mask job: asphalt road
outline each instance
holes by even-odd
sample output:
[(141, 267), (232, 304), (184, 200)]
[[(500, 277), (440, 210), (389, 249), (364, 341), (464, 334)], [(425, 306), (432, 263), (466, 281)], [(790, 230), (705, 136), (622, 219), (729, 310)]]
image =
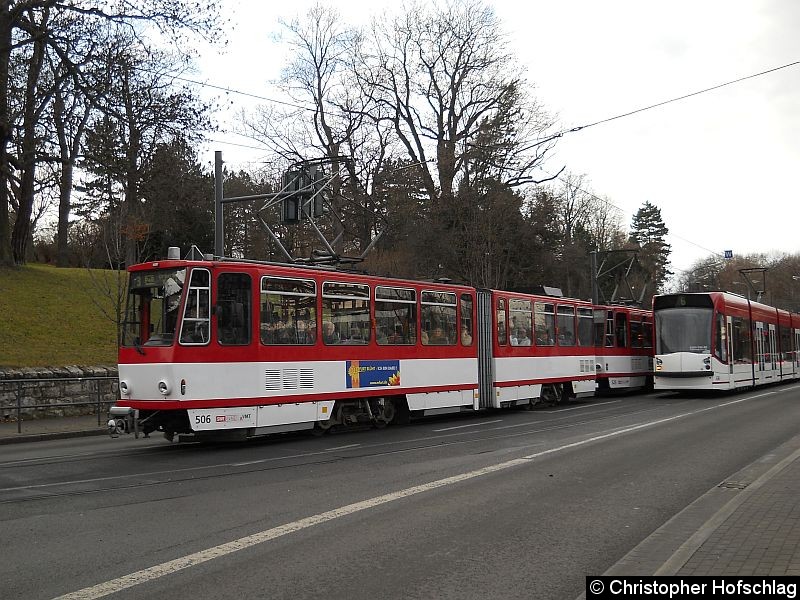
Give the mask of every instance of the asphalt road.
[(430, 420), (388, 429), (334, 434), (321, 438), (288, 435), (257, 442), (217, 445), (171, 444), (162, 439), (90, 438), (5, 446), (0, 455), (0, 578), (3, 598), (51, 598), (80, 591), (75, 597), (151, 598), (415, 598), (575, 598), (584, 590), (585, 576), (604, 572), (668, 519), (710, 489), (796, 435), (800, 421), (800, 385), (788, 385), (723, 396), (688, 397), (662, 393), (596, 399), (551, 409), (491, 412), (480, 416)]

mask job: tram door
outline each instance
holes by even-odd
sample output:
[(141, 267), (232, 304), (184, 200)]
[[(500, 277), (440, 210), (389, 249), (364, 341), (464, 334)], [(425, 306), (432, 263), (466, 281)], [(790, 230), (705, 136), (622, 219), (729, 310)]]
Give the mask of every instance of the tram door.
[(794, 371), (795, 375), (800, 375), (800, 330), (795, 330), (795, 336), (794, 351), (792, 355), (793, 357)]
[(800, 330), (795, 330), (795, 336), (794, 353), (793, 353), (795, 369), (794, 369), (796, 374), (800, 372)]
[(735, 380), (734, 373), (734, 364), (735, 364), (733, 348), (732, 323), (732, 317), (726, 317), (727, 335), (726, 341), (727, 347), (728, 367), (728, 371), (730, 378), (730, 384), (733, 385)]
[(756, 358), (758, 367), (757, 368), (756, 378), (755, 384), (762, 383), (765, 375), (765, 349), (763, 323), (759, 322), (754, 322), (754, 335)]
[(770, 378), (777, 379), (777, 371), (779, 367), (778, 362), (776, 329), (774, 325), (769, 325), (769, 333), (768, 337), (769, 343), (769, 354), (767, 362), (768, 366), (771, 371)]

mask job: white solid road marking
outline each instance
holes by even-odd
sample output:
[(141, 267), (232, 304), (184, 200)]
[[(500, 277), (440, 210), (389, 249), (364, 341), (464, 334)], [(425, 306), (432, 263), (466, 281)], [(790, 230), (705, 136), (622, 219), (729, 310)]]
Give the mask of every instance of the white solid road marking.
[(581, 406), (560, 409), (548, 411), (538, 411), (543, 413), (550, 414), (570, 411), (596, 407), (597, 406), (608, 404), (617, 403), (621, 402), (621, 400), (614, 400), (598, 403), (594, 403)]
[(487, 421), (483, 421), (479, 423), (470, 424), (439, 429), (432, 430), (434, 433), (442, 432), (471, 427), (476, 427), (489, 424), (495, 423), (502, 422), (502, 419), (496, 419), (498, 420)]
[(256, 533), (239, 539), (191, 554), (58, 597), (56, 600), (94, 600), (183, 570), (257, 545), (295, 532), (404, 498), (526, 464), (537, 458), (668, 422), (777, 393), (767, 392), (696, 410), (628, 427), (529, 455), (438, 480), (351, 504)]

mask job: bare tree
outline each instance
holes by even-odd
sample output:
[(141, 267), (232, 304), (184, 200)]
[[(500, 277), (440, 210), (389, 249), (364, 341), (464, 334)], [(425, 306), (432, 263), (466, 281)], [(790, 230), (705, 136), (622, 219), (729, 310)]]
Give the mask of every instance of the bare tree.
[(376, 232), (383, 209), (373, 191), (374, 180), (386, 161), (389, 142), (389, 127), (378, 116), (378, 108), (372, 100), (370, 90), (354, 85), (354, 58), (361, 39), (357, 31), (342, 24), (338, 13), (332, 8), (316, 5), (302, 18), (283, 24), (285, 30), (282, 39), (290, 47), (291, 57), (282, 74), (281, 84), (297, 106), (290, 108), (261, 108), (253, 118), (246, 121), (248, 134), (269, 145), (286, 163), (320, 156), (331, 160), (331, 170), (343, 175), (334, 181), (331, 195), (335, 212), (344, 218), (342, 223), (334, 222), (333, 236), (345, 233), (339, 251), (347, 250), (348, 238), (357, 250), (362, 249)]
[(363, 49), (361, 65), (357, 72), (386, 114), (410, 160), (423, 166), (425, 186), (430, 200), (455, 198), (460, 180), (474, 171), (469, 162), (478, 153), (484, 161), (483, 168), (491, 164), (506, 186), (536, 182), (532, 172), (541, 163), (550, 144), (541, 140), (551, 123), (547, 115), (526, 93), (522, 70), (508, 49), (498, 20), (490, 7), (476, 0), (465, 3), (447, 2), (430, 8), (412, 4), (402, 15), (385, 23), (376, 21), (372, 27), (370, 44)]

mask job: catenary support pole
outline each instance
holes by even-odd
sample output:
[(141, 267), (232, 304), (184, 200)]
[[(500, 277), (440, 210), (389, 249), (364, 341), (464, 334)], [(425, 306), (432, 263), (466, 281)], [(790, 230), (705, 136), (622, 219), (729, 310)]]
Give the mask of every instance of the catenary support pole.
[(221, 151), (215, 151), (215, 214), (214, 255), (217, 257), (224, 257), (223, 231), (223, 164)]

